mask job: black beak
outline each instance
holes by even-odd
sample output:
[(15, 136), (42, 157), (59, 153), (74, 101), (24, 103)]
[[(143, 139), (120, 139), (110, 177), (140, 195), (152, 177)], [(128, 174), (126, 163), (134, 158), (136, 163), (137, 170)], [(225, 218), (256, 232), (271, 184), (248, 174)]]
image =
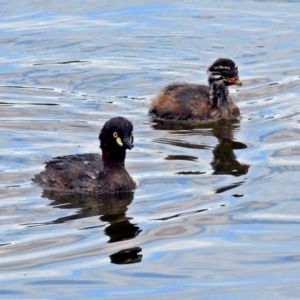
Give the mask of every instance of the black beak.
[(130, 141), (129, 138), (124, 138), (123, 141), (124, 147), (127, 149), (131, 150), (134, 146)]

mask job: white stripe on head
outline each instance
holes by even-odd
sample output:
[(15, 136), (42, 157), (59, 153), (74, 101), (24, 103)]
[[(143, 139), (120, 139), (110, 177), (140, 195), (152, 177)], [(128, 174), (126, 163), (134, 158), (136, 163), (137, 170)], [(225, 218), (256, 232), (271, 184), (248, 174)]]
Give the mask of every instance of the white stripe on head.
[(226, 70), (230, 70), (231, 68), (227, 66), (224, 66), (221, 65), (214, 67), (214, 69), (219, 70), (219, 69)]
[(224, 79), (222, 75), (219, 73), (213, 73), (209, 76), (211, 79), (218, 80), (223, 80)]

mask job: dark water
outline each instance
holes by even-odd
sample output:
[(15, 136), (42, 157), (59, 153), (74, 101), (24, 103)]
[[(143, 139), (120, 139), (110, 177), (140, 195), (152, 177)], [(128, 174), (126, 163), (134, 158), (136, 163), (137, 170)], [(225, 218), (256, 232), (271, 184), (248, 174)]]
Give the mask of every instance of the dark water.
[[(295, 299), (299, 298), (300, 266), (300, 212), (299, 193), (300, 150), (299, 107), (300, 85), (300, 48), (299, 1), (155, 1), (125, 1), (117, 3), (104, 1), (76, 1), (2, 1), (0, 25), (1, 38), (0, 63), (1, 196), (0, 209), (0, 291), (1, 299), (84, 299), (88, 298), (207, 299)], [(70, 197), (63, 194), (48, 193), (31, 183), (31, 177), (43, 169), (43, 162), (58, 155), (99, 151), (97, 135), (104, 122), (117, 114), (129, 118), (134, 124), (135, 148), (127, 154), (127, 168), (139, 185), (134, 194), (110, 198)], [(153, 123), (146, 113), (150, 100), (162, 86), (173, 81), (206, 82), (206, 69), (217, 57), (229, 57), (238, 64), (243, 86), (230, 89), (241, 109), (243, 117), (240, 123), (188, 128)]]

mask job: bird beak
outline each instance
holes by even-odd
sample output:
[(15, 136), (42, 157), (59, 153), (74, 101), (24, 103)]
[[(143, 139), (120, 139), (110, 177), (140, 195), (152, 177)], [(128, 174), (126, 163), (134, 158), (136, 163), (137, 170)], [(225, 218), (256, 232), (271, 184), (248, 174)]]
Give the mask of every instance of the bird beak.
[(229, 85), (233, 85), (242, 86), (242, 82), (240, 81), (238, 76), (233, 76), (235, 77), (227, 77), (226, 80)]
[(124, 138), (123, 140), (123, 144), (125, 148), (130, 150), (135, 146), (130, 142), (129, 138)]

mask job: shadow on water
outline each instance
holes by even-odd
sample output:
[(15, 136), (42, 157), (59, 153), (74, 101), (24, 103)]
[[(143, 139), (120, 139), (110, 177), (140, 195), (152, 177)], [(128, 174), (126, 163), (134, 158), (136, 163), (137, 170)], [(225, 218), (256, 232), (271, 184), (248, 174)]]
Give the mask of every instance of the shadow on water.
[[(95, 216), (99, 216), (99, 220), (108, 224), (103, 231), (109, 238), (108, 244), (135, 238), (142, 230), (137, 225), (132, 223), (132, 218), (127, 216), (126, 213), (134, 197), (134, 193), (126, 193), (102, 195), (96, 196), (81, 194), (74, 194), (65, 192), (49, 190), (44, 190), (42, 196), (43, 197), (53, 201), (48, 205), (62, 209), (79, 209), (78, 212), (70, 216), (62, 217), (50, 222), (52, 224), (62, 223), (73, 220)], [(116, 253), (111, 254), (110, 257), (111, 262), (117, 264), (123, 264), (136, 263), (142, 260), (141, 247), (132, 247), (134, 248), (124, 249)]]
[[(196, 136), (196, 135), (205, 136), (213, 136), (217, 138), (218, 144), (212, 149), (213, 159), (210, 164), (213, 169), (212, 175), (231, 175), (236, 177), (247, 174), (249, 169), (250, 165), (239, 162), (236, 157), (234, 150), (246, 149), (247, 145), (241, 142), (234, 140), (234, 134), (240, 127), (240, 122), (236, 120), (223, 120), (211, 123), (188, 123), (173, 121), (154, 120), (153, 128), (157, 130), (170, 130), (172, 134), (184, 134)], [(156, 142), (192, 149), (208, 150), (212, 148), (204, 144), (198, 144), (188, 143), (184, 141), (169, 139), (160, 139)], [(196, 161), (198, 157), (185, 155), (170, 155), (165, 158), (168, 160), (183, 160)], [(220, 188), (216, 190), (216, 193), (220, 193), (238, 186), (244, 182), (242, 181), (229, 186)], [(184, 171), (176, 173), (183, 175), (200, 175), (206, 172), (200, 172)]]

